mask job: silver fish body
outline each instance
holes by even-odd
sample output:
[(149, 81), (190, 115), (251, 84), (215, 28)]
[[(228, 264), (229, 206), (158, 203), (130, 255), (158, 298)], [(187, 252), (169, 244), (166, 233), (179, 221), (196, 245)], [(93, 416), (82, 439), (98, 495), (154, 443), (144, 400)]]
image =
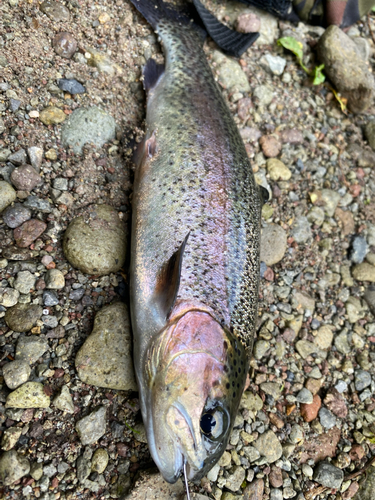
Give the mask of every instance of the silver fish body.
[(176, 481), (185, 462), (190, 479), (202, 477), (220, 458), (228, 441), (246, 379), (257, 311), (259, 271), (259, 247), (261, 202), (243, 142), (209, 67), (202, 49), (202, 40), (193, 26), (171, 18), (162, 1), (156, 2), (159, 9), (157, 15), (149, 14), (150, 3), (146, 0), (132, 0), (135, 5), (151, 22), (162, 40), (165, 54), (165, 71), (157, 73), (153, 64), (154, 80), (148, 91), (145, 137), (139, 149), (134, 184), (130, 281), (131, 313), (134, 340), (134, 359), (142, 412), (151, 453), (165, 479), (170, 482)]

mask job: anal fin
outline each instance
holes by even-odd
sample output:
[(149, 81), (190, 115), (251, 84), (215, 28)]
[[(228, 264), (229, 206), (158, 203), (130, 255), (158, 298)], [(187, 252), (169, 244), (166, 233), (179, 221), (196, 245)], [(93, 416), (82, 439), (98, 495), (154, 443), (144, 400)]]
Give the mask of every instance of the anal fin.
[(156, 86), (160, 78), (164, 72), (165, 68), (164, 64), (158, 64), (154, 59), (150, 58), (147, 62), (143, 70), (144, 79), (143, 83), (145, 91), (148, 92)]

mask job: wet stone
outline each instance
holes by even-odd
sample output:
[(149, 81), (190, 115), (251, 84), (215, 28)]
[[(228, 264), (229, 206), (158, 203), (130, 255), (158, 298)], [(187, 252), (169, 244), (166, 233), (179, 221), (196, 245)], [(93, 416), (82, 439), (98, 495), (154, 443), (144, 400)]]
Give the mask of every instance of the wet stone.
[(287, 236), (285, 230), (281, 226), (277, 224), (269, 223), (264, 226), (262, 230), (261, 237), (261, 245), (260, 260), (264, 262), (269, 266), (271, 266), (281, 261), (285, 254), (287, 247)]
[(367, 387), (371, 385), (371, 376), (369, 372), (363, 370), (359, 370), (355, 372), (355, 387), (357, 391), (361, 391)]
[(80, 108), (73, 111), (68, 120), (63, 124), (61, 135), (62, 141), (65, 147), (71, 147), (75, 154), (81, 154), (83, 146), (88, 143), (94, 144), (98, 147), (102, 146), (105, 142), (112, 141), (115, 137), (116, 124), (114, 118), (102, 110), (95, 106), (88, 108)]
[(358, 264), (362, 263), (365, 257), (368, 250), (368, 248), (367, 243), (365, 238), (358, 236), (353, 239), (352, 246), (350, 253), (350, 260), (354, 263)]
[(26, 248), (30, 246), (47, 228), (46, 223), (37, 219), (30, 219), (14, 230), (14, 237), (16, 241), (17, 246), (21, 248)]
[(26, 382), (11, 393), (8, 396), (5, 404), (6, 408), (48, 408), (50, 405), (50, 399), (44, 391), (43, 384), (36, 382)]
[(320, 462), (314, 470), (314, 480), (318, 483), (324, 486), (331, 488), (340, 489), (344, 476), (344, 472), (340, 469), (327, 462)]
[(52, 21), (57, 22), (67, 22), (70, 18), (70, 14), (68, 9), (62, 4), (52, 0), (45, 0), (40, 6), (40, 10), (48, 16)]
[(85, 93), (86, 91), (85, 87), (75, 79), (68, 79), (64, 78), (58, 80), (58, 86), (60, 89), (73, 95), (78, 94)]
[(3, 372), (4, 380), (6, 384), (9, 389), (15, 389), (24, 383), (28, 381), (31, 371), (30, 367), (28, 362), (22, 359), (18, 359), (8, 363), (3, 366)]
[(30, 330), (34, 327), (37, 321), (42, 315), (42, 309), (40, 306), (33, 304), (16, 304), (16, 305), (8, 309), (4, 316), (5, 320), (8, 327), (17, 332), (26, 332)]
[(20, 336), (18, 340), (17, 345), (15, 356), (16, 356), (16, 360), (21, 360), (25, 361), (30, 365), (34, 363), (47, 351), (49, 347), (48, 342), (45, 338), (34, 336)]
[(119, 390), (137, 390), (133, 369), (131, 350), (130, 325), (128, 312), (125, 304), (119, 302), (105, 307), (96, 315), (93, 331), (77, 354), (75, 363), (80, 379), (86, 383), (101, 387), (106, 387)]
[(31, 211), (20, 203), (16, 203), (5, 210), (3, 214), (3, 219), (6, 225), (12, 229), (16, 228), (31, 218)]
[(42, 123), (46, 125), (50, 125), (59, 124), (63, 122), (64, 122), (67, 117), (67, 115), (60, 109), (56, 107), (52, 106), (51, 106), (44, 109), (40, 112), (39, 118)]
[(19, 149), (19, 150), (9, 156), (8, 157), (7, 159), (16, 166), (21, 165), (26, 163), (26, 153), (24, 149)]
[[(61, 56), (61, 57), (69, 59), (73, 56), (77, 49), (77, 42), (71, 33), (64, 32), (60, 32), (53, 38), (52, 45), (57, 55)], [(64, 90), (66, 89), (61, 89)]]
[(30, 162), (33, 168), (38, 172), (39, 172), (42, 163), (43, 155), (43, 149), (39, 147), (35, 146), (31, 146), (27, 150)]
[(281, 457), (282, 453), (282, 447), (280, 442), (276, 435), (273, 431), (269, 430), (263, 434), (254, 442), (254, 446), (259, 452), (262, 456), (266, 457), (268, 463), (273, 463)]
[(332, 414), (333, 413), (324, 407), (320, 409), (319, 413), (319, 417), (321, 425), (326, 429), (330, 429), (336, 426), (337, 425), (337, 421), (336, 417)]
[(28, 294), (34, 287), (36, 280), (36, 279), (35, 275), (28, 271), (20, 271), (17, 275), (17, 276), (14, 282), (14, 288), (23, 294)]
[(106, 407), (99, 407), (98, 409), (92, 412), (86, 417), (78, 421), (76, 425), (76, 429), (83, 445), (92, 444), (99, 440), (104, 434), (106, 430)]
[(90, 218), (87, 223), (83, 216), (73, 219), (69, 225), (64, 235), (63, 244), (63, 250), (68, 261), (76, 268), (88, 274), (93, 274), (102, 275), (117, 271), (121, 268), (125, 261), (126, 252), (127, 236), (124, 225), (113, 208), (107, 205), (93, 205), (90, 209)]
[(43, 304), (46, 306), (54, 306), (58, 304), (59, 302), (59, 300), (55, 292), (48, 290), (47, 290), (43, 292)]
[(4, 181), (0, 181), (0, 213), (14, 201), (15, 201), (16, 197), (16, 192), (10, 184)]
[(23, 477), (29, 474), (30, 470), (30, 464), (28, 460), (14, 450), (4, 452), (0, 458), (0, 479), (3, 483), (5, 487), (12, 484)]
[(46, 274), (45, 278), (46, 288), (49, 289), (53, 289), (58, 290), (64, 288), (65, 284), (65, 279), (63, 274), (60, 270), (56, 269), (49, 269)]

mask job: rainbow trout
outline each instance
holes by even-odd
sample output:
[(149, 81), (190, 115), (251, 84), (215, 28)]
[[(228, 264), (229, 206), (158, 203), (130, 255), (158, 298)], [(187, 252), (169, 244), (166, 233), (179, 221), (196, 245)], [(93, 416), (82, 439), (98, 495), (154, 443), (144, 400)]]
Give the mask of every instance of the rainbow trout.
[(165, 67), (150, 59), (144, 70), (144, 85), (147, 92), (146, 136), (137, 151), (133, 203), (130, 279), (131, 314), (134, 339), (134, 361), (140, 396), (140, 403), (151, 454), (164, 478), (171, 483), (176, 481), (184, 468), (189, 479), (199, 479), (213, 467), (225, 450), (245, 384), (257, 312), (259, 271), (259, 249), (261, 200), (243, 142), (209, 67), (202, 48), (203, 38), (190, 20), (177, 13), (171, 5), (158, 0), (131, 0), (136, 7), (151, 24), (161, 39), (165, 55)]

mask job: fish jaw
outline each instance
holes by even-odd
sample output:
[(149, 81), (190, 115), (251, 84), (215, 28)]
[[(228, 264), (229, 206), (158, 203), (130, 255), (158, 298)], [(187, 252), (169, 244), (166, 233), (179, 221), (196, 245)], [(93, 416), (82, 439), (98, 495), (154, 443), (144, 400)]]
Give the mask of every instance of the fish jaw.
[(145, 368), (145, 381), (148, 387), (142, 410), (144, 417), (150, 450), (155, 462), (167, 482), (175, 482), (181, 473), (185, 462), (189, 479), (198, 479), (207, 473), (219, 459), (226, 448), (245, 383), (248, 365), (245, 350), (239, 342), (206, 311), (198, 310), (189, 310), (169, 324), (149, 349), (148, 362)]

